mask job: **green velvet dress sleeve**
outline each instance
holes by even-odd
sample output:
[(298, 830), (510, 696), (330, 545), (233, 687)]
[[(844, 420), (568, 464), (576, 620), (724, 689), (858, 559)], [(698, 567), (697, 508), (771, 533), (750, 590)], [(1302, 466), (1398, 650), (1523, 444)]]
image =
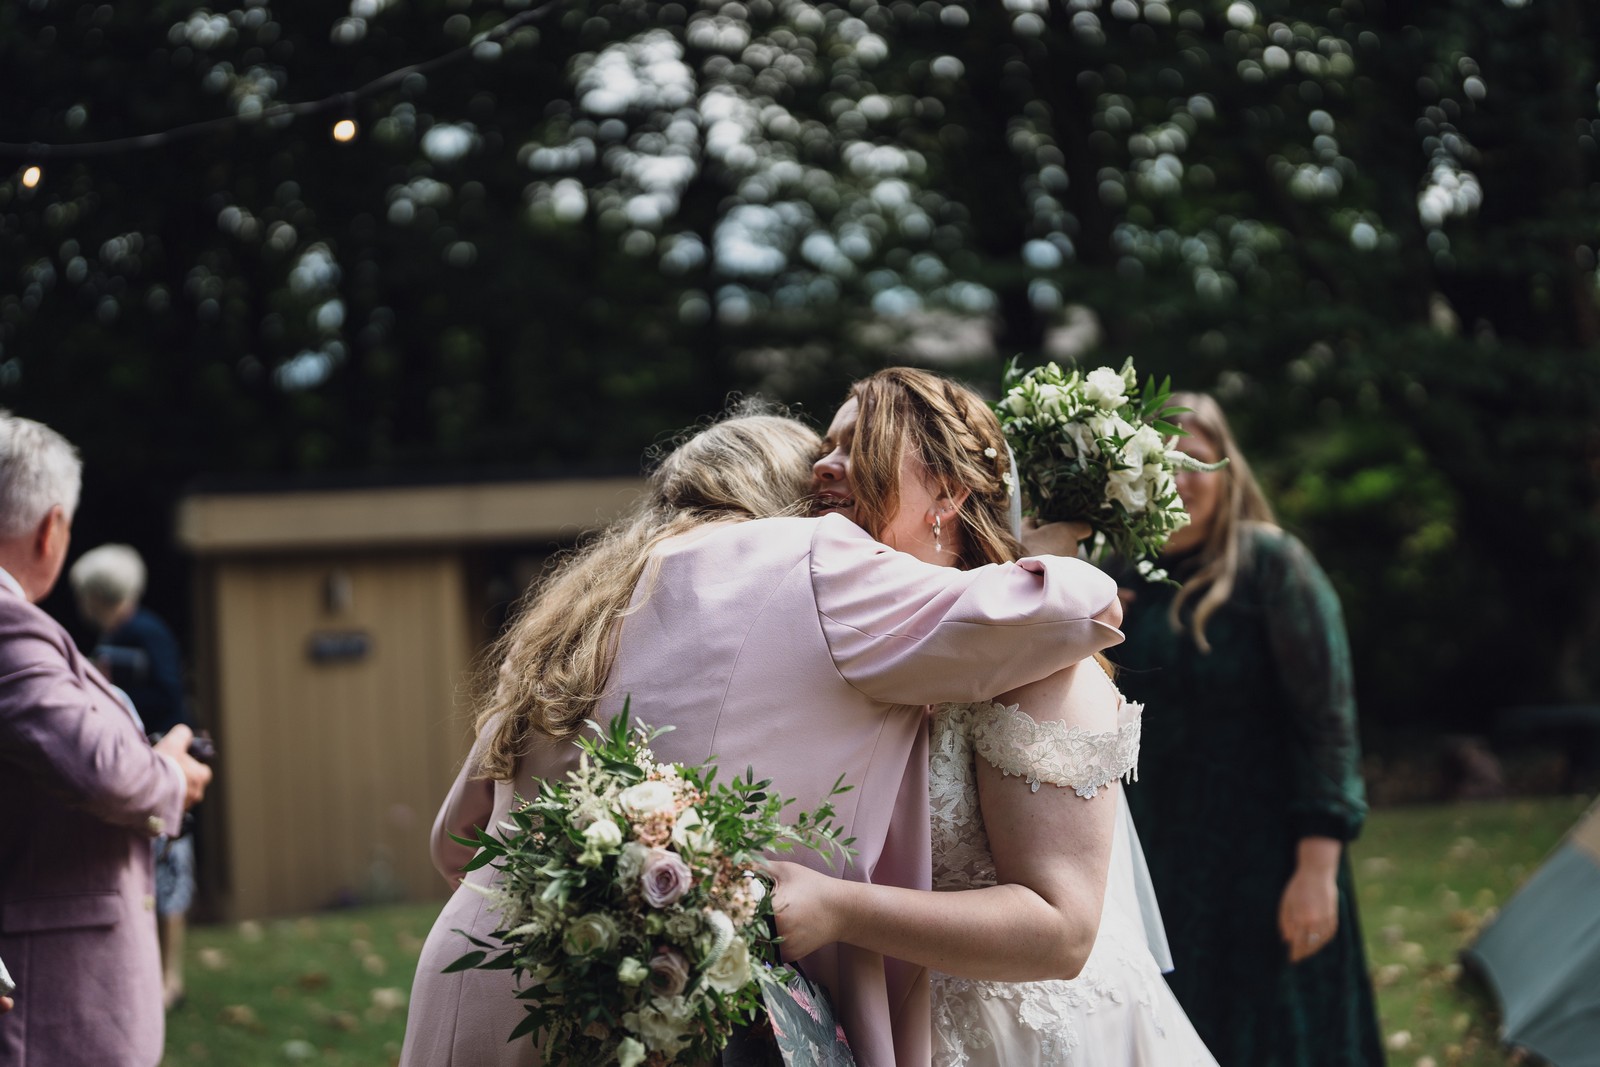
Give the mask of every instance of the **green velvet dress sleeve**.
[(1368, 809), (1360, 769), (1360, 754), (1350, 650), (1338, 597), (1327, 577), (1302, 543), (1284, 532), (1262, 530), (1255, 543), (1266, 632), (1288, 704), (1282, 711), (1288, 717), (1292, 784), (1289, 817), (1297, 837), (1322, 836), (1348, 841), (1357, 837)]

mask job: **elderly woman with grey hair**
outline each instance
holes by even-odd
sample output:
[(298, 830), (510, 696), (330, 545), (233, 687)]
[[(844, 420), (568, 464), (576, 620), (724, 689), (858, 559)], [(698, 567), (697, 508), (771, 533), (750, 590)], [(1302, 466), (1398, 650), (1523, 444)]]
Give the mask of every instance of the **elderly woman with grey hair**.
[[(150, 736), (163, 735), (179, 724), (193, 726), (183, 686), (183, 670), (178, 643), (164, 622), (140, 603), (146, 587), (147, 571), (139, 552), (126, 544), (106, 544), (86, 552), (70, 569), (68, 579), (81, 613), (102, 635), (92, 654), (101, 671), (128, 696)], [(192, 837), (161, 838), (156, 843), (156, 907), (161, 948), (164, 1002), (170, 1011), (185, 998), (182, 960), (186, 918), (195, 890)]]

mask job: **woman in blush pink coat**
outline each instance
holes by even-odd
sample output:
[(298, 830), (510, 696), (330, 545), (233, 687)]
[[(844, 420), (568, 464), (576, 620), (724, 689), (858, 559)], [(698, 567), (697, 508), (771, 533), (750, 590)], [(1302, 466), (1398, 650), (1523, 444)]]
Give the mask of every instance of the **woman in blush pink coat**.
[[(1044, 677), (1121, 639), (1097, 614), (1119, 619), (1111, 579), (1079, 561), (1051, 557), (961, 571), (932, 566), (881, 545), (843, 517), (797, 518), (777, 514), (805, 495), (817, 440), (794, 422), (732, 419), (691, 438), (656, 474), (642, 520), (568, 563), (506, 636), (504, 682), (481, 716), (479, 739), (436, 822), (435, 862), (452, 879), (471, 854), (444, 835), (495, 824), (541, 780), (570, 770), (578, 752), (568, 741), (585, 718), (611, 718), (629, 696), (639, 720), (676, 727), (652, 745), (662, 759), (699, 763), (714, 755), (729, 771), (751, 766), (804, 809), (820, 804), (839, 775), (855, 788), (836, 800), (838, 820), (859, 850), (845, 878), (928, 889), (930, 871), (925, 704), (975, 699)], [(457, 928), (481, 937), (498, 925), (481, 894), (458, 889), (433, 929), (419, 964), (402, 1065), (537, 1064), (533, 1043), (504, 1041), (521, 1016), (507, 972), (439, 973), (468, 948)], [(808, 975), (827, 987), (862, 1067), (919, 1067), (930, 1061), (926, 972), (864, 950), (838, 944), (801, 961)], [(595, 592), (622, 553), (609, 550), (620, 543), (649, 561), (632, 573), (626, 598), (609, 607)], [(577, 620), (585, 622), (588, 639), (559, 639)], [(803, 448), (788, 447), (796, 431), (810, 437)], [(493, 874), (482, 869), (467, 878), (483, 885)], [(595, 628), (595, 610), (612, 624)]]

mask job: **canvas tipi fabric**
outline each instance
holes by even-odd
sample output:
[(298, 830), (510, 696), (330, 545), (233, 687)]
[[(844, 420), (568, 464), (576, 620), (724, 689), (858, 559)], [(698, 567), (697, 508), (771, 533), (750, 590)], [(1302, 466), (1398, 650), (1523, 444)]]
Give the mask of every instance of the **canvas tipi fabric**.
[(1463, 954), (1464, 961), (1487, 979), (1502, 1005), (1502, 1040), (1528, 1049), (1556, 1067), (1600, 1067), (1600, 806), (1597, 802), (1565, 838), (1552, 855)]

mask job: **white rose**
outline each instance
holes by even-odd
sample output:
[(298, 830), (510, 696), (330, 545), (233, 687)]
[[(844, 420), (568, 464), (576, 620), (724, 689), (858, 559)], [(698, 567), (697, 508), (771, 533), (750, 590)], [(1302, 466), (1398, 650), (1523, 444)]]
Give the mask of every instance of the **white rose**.
[(1104, 410), (1114, 410), (1127, 403), (1128, 397), (1125, 391), (1126, 385), (1122, 374), (1109, 368), (1099, 368), (1088, 373), (1083, 382), (1083, 392), (1086, 399)]
[(1136, 428), (1118, 414), (1097, 413), (1088, 416), (1087, 423), (1096, 436), (1103, 439), (1128, 441), (1136, 435)]
[(620, 1043), (617, 1050), (617, 1058), (619, 1067), (635, 1067), (644, 1062), (647, 1054), (645, 1047), (639, 1040), (630, 1036), (623, 1039)]
[(1131, 513), (1142, 513), (1149, 504), (1148, 488), (1142, 477), (1142, 469), (1118, 470), (1110, 472), (1107, 484), (1107, 493), (1110, 498), (1119, 502)]
[(713, 989), (725, 994), (735, 993), (751, 982), (752, 976), (748, 946), (741, 938), (734, 937), (727, 948), (705, 972), (705, 980)]
[(636, 784), (622, 791), (618, 798), (618, 802), (627, 814), (634, 817), (642, 817), (661, 812), (670, 812), (675, 806), (674, 790), (662, 781), (647, 781)]
[(624, 985), (636, 987), (644, 982), (649, 977), (649, 970), (641, 961), (634, 957), (630, 956), (623, 958), (618, 967), (618, 981)]
[(619, 848), (623, 839), (622, 832), (611, 819), (602, 819), (589, 825), (583, 833), (586, 848), (599, 852), (613, 852)]
[(1138, 452), (1141, 464), (1159, 463), (1165, 452), (1165, 443), (1159, 433), (1148, 425), (1141, 425), (1136, 431), (1130, 444)]
[(1066, 458), (1095, 458), (1099, 453), (1095, 432), (1087, 425), (1081, 422), (1073, 422), (1065, 426), (1064, 430), (1068, 440), (1063, 446), (1063, 451), (1067, 453), (1069, 445), (1071, 450)]
[(1039, 413), (1059, 417), (1068, 413), (1071, 407), (1069, 391), (1060, 385), (1043, 384), (1038, 386), (1037, 408)]
[(641, 873), (644, 859), (649, 855), (650, 849), (638, 841), (631, 841), (622, 847), (617, 864), (615, 879), (616, 884), (631, 888)]
[(704, 823), (695, 808), (689, 807), (679, 814), (670, 838), (679, 849), (694, 853), (704, 852), (711, 840), (710, 828)]
[(624, 1015), (623, 1023), (630, 1030), (638, 1034), (649, 1049), (673, 1056), (687, 1046), (686, 1036), (689, 1025), (693, 1018), (693, 1010), (686, 998), (677, 996), (667, 998), (655, 997), (636, 1013)]
[(617, 925), (610, 916), (602, 913), (589, 913), (576, 920), (567, 927), (563, 937), (563, 947), (569, 955), (589, 955), (607, 951), (615, 945), (618, 937)]

